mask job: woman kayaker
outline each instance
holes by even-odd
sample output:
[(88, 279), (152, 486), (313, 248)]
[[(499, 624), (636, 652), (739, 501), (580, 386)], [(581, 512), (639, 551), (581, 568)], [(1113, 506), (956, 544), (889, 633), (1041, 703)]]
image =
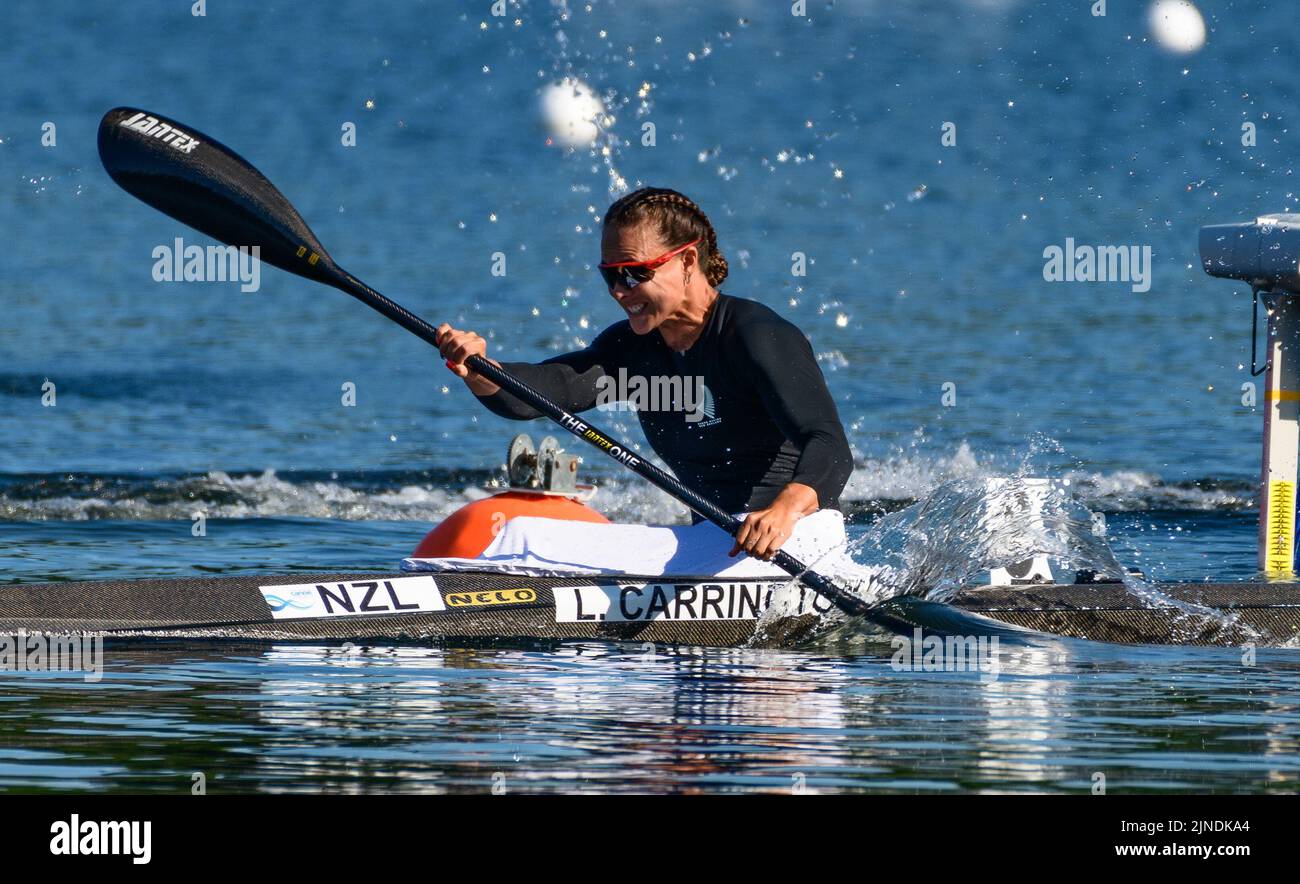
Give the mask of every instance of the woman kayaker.
[[(612, 296), (628, 316), (600, 333), (586, 349), (553, 357), (539, 364), (504, 363), (500, 365), (574, 414), (620, 397), (630, 389), (672, 391), (671, 401), (638, 402), (639, 419), (648, 442), (679, 479), (731, 513), (746, 513), (733, 550), (766, 560), (785, 543), (799, 519), (821, 508), (836, 508), (852, 467), (850, 449), (834, 403), (808, 340), (798, 328), (763, 304), (718, 292), (729, 270), (709, 219), (695, 202), (673, 190), (644, 187), (617, 200), (605, 214), (599, 270)], [(443, 324), (439, 329), (439, 348), (448, 365), (492, 413), (519, 421), (541, 416), (539, 412), (463, 365), (470, 355), (486, 356), (486, 343), (480, 335)]]

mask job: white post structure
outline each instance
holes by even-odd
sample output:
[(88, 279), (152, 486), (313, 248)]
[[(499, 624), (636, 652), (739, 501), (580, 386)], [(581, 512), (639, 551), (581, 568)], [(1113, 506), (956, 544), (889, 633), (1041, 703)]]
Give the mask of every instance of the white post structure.
[[(1297, 459), (1300, 448), (1300, 304), (1300, 214), (1281, 213), (1258, 216), (1254, 221), (1202, 226), (1199, 233), (1199, 249), (1204, 271), (1212, 276), (1248, 281), (1263, 302), (1268, 315), (1267, 370), (1265, 384), (1265, 411), (1260, 489), (1260, 514), (1258, 556), (1259, 570), (1270, 577), (1294, 578)], [(1254, 345), (1252, 341), (1252, 367), (1254, 371)]]
[(1300, 449), (1300, 304), (1295, 296), (1287, 292), (1261, 293), (1268, 315), (1268, 342), (1262, 465), (1260, 485), (1260, 515), (1258, 561), (1259, 569), (1270, 576), (1291, 578), (1294, 572), (1297, 460)]

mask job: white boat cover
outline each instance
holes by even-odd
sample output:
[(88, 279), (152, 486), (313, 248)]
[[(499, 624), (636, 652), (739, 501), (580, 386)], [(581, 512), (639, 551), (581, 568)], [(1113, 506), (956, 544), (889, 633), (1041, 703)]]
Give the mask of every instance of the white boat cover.
[[(406, 558), (402, 563), (403, 571), (487, 571), (530, 576), (556, 576), (606, 574), (742, 577), (788, 577), (778, 566), (741, 554), (731, 559), (732, 538), (711, 523), (704, 522), (691, 526), (655, 526), (592, 523), (534, 517), (516, 517), (508, 520), (492, 543), (478, 558)], [(810, 568), (829, 557), (841, 563), (848, 558), (843, 514), (834, 510), (822, 510), (801, 519), (783, 548)]]

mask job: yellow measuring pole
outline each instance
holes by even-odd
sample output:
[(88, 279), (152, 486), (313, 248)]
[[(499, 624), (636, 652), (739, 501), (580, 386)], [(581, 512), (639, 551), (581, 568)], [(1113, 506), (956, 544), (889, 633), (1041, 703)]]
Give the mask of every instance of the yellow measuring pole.
[(1300, 452), (1300, 305), (1296, 297), (1283, 293), (1262, 295), (1268, 314), (1268, 370), (1266, 374), (1264, 437), (1260, 493), (1259, 568), (1271, 577), (1290, 578), (1294, 576), (1295, 526), (1297, 463)]

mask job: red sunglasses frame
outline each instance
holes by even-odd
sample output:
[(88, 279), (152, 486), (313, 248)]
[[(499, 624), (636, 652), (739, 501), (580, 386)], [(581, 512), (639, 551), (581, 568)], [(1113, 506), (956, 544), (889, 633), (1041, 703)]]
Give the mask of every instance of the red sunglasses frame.
[[(598, 264), (598, 269), (611, 291), (615, 288), (617, 282), (622, 281), (625, 287), (630, 289), (653, 278), (655, 270), (688, 249), (702, 242), (702, 238), (698, 238), (658, 257), (645, 261), (639, 261), (604, 263)], [(609, 270), (615, 271), (633, 267), (645, 269), (646, 274), (641, 280), (625, 273), (607, 274)], [(628, 284), (630, 278), (633, 284)], [(610, 276), (615, 277), (612, 282)]]

